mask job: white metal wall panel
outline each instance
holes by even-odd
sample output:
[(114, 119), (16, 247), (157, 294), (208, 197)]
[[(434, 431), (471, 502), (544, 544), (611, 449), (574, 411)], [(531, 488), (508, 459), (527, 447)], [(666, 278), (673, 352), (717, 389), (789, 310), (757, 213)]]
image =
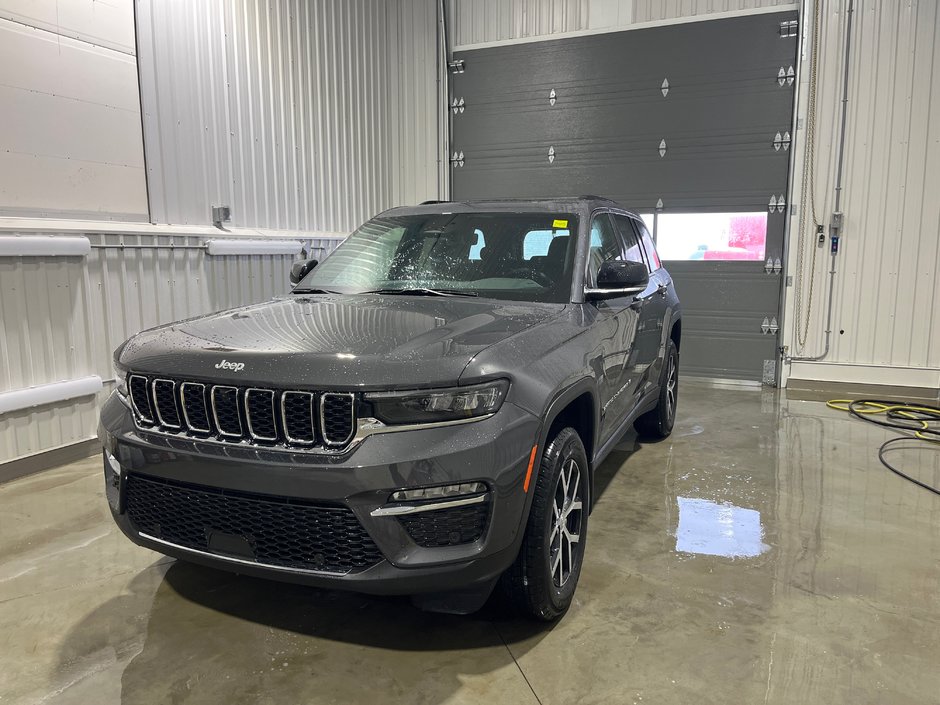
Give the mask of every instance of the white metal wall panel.
[(634, 10), (634, 22), (646, 22), (695, 17), (717, 13), (753, 10), (760, 8), (772, 8), (778, 6), (792, 4), (793, 0), (633, 0)]
[(0, 5), (0, 17), (66, 37), (133, 55), (135, 51), (134, 22), (134, 0), (66, 0), (1, 0)]
[[(412, 204), (443, 197), (438, 180), (438, 169), (449, 170), (449, 162), (440, 166), (442, 137), (438, 132), (438, 119), (443, 105), (437, 96), (437, 37), (438, 21), (437, 2), (433, 0), (396, 0), (387, 4), (388, 32), (393, 39), (390, 43), (388, 56), (389, 86), (389, 117), (392, 128), (389, 138), (389, 160), (381, 171), (373, 173), (370, 207), (365, 208), (369, 216), (389, 205)], [(380, 150), (384, 147), (373, 139), (370, 143), (372, 149)], [(446, 100), (446, 85), (440, 100)], [(390, 182), (383, 187), (382, 178)], [(376, 128), (370, 126), (373, 136)]]
[(450, 0), (450, 19), (454, 29), (452, 42), (456, 49), (467, 45), (576, 31), (589, 28), (590, 0), (471, 0)]
[(187, 0), (141, 0), (138, 9), (140, 70), (153, 222), (204, 224), (210, 221), (211, 205), (230, 205), (234, 225), (288, 230), (348, 232), (376, 212), (390, 206), (438, 197), (436, 5), (434, 0), (400, 0), (384, 3), (337, 0), (283, 0), (191, 3)]
[[(287, 292), (291, 256), (207, 256), (201, 246), (206, 237), (105, 234), (87, 234), (94, 246), (89, 257), (1, 257), (0, 267), (0, 392), (96, 374), (109, 382), (99, 399), (84, 399), (0, 415), (0, 463), (94, 437), (100, 403), (112, 387), (111, 354), (129, 336), (145, 328), (210, 312), (261, 301)], [(308, 242), (314, 255), (328, 251), (335, 245), (335, 240), (315, 239)]]
[[(789, 374), (795, 378), (934, 386), (940, 381), (940, 195), (940, 11), (935, 0), (890, 3), (856, 0), (851, 57), (843, 204), (846, 220), (836, 280), (832, 351), (822, 363), (794, 363)], [(832, 210), (839, 123), (847, 0), (827, 3), (823, 12), (820, 62), (816, 194), (818, 213), (827, 223)], [(818, 258), (809, 338), (802, 354), (813, 355), (823, 352), (828, 258), (824, 249)], [(788, 313), (784, 341), (798, 355), (795, 313)], [(798, 218), (792, 218), (791, 272), (796, 270), (796, 235)], [(793, 289), (789, 290), (787, 311), (793, 311)], [(804, 61), (804, 84), (808, 79), (808, 61)]]
[[(135, 55), (44, 29), (5, 18), (22, 16), (28, 9), (45, 18), (46, 4), (3, 1), (0, 10), (0, 135), (0, 215), (46, 215), (95, 219), (147, 220), (147, 205), (136, 62)], [(132, 4), (127, 3), (130, 14), (101, 7), (102, 28), (111, 39), (120, 38), (116, 23), (122, 17), (133, 37)], [(90, 0), (77, 0), (67, 4), (66, 20), (86, 6), (101, 5)]]
[(489, 43), (535, 37), (548, 38), (553, 35), (590, 30), (623, 29), (638, 23), (697, 17), (712, 14), (793, 5), (792, 0), (448, 0), (449, 14), (453, 47), (457, 49)]

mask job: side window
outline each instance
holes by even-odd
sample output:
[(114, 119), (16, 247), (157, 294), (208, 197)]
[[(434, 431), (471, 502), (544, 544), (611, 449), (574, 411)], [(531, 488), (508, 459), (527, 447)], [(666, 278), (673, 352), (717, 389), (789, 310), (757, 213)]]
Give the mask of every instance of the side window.
[(625, 259), (630, 261), (646, 263), (649, 269), (649, 264), (643, 255), (641, 247), (637, 238), (632, 219), (622, 214), (614, 214), (614, 218), (617, 223), (625, 244), (626, 252)]
[(642, 244), (647, 256), (647, 260), (652, 271), (660, 269), (662, 265), (651, 236), (644, 222), (635, 222), (635, 225), (641, 237)]
[(602, 263), (608, 261), (621, 261), (625, 259), (621, 246), (620, 240), (607, 213), (600, 213), (592, 220), (590, 245), (588, 261), (588, 281), (591, 286), (596, 285), (598, 271)]

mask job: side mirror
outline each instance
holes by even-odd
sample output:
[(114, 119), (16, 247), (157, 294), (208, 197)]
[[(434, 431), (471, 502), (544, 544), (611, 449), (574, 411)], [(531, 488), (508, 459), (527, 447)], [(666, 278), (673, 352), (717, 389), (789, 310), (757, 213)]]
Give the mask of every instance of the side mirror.
[(294, 262), (291, 267), (290, 276), (290, 281), (292, 285), (296, 285), (312, 270), (318, 265), (318, 260), (312, 259), (305, 260), (299, 260)]
[(590, 299), (605, 299), (633, 295), (640, 293), (647, 287), (649, 280), (649, 274), (645, 263), (631, 261), (609, 261), (602, 263), (598, 272), (596, 288), (585, 288), (585, 296)]

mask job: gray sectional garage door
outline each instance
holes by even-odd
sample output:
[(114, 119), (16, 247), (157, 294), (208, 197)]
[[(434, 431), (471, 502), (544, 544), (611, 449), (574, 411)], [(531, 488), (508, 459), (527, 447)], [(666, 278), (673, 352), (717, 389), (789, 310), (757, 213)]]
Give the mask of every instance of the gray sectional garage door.
[(659, 247), (675, 280), (684, 310), (682, 364), (688, 374), (763, 381), (773, 379), (777, 345), (774, 327), (777, 317), (788, 170), (797, 43), (796, 12), (755, 15), (457, 52), (453, 58), (464, 61), (463, 72), (452, 74), (452, 115), (453, 199), (594, 194), (613, 198), (644, 214), (656, 234)]

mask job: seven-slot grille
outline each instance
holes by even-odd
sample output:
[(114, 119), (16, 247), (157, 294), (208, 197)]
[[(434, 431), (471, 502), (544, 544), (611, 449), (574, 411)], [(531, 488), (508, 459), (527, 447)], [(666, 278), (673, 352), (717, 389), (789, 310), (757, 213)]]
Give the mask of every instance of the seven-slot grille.
[(132, 406), (138, 421), (143, 426), (197, 438), (212, 438), (234, 442), (248, 441), (264, 445), (281, 445), (307, 448), (320, 445), (335, 449), (347, 445), (354, 435), (356, 422), (356, 395), (351, 393), (298, 391), (207, 384), (131, 374), (128, 383)]

